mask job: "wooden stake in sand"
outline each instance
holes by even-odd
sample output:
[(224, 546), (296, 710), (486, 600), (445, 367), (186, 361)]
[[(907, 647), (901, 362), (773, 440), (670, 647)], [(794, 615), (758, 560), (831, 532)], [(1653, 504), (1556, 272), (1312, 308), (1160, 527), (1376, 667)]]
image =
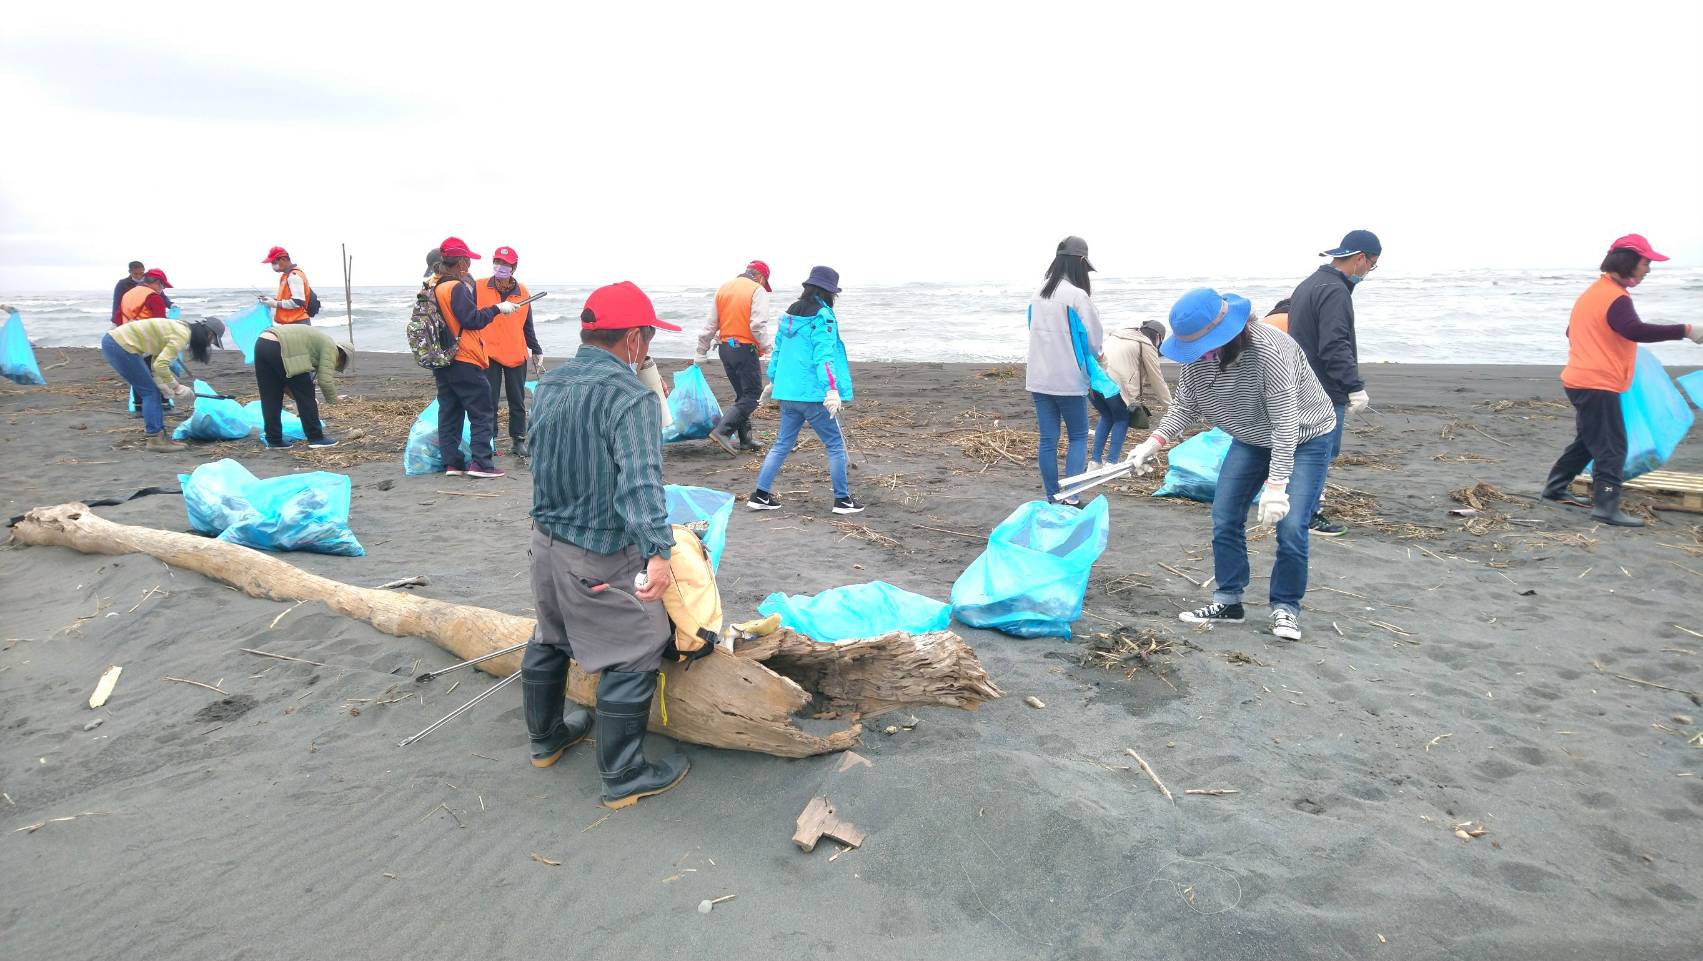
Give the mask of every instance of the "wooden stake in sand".
[(1140, 768), (1152, 781), (1169, 801), (1175, 805), (1175, 800), (1173, 795), (1156, 774), (1147, 762), (1136, 752), (1132, 749), (1126, 748), (1125, 752), (1137, 761)]

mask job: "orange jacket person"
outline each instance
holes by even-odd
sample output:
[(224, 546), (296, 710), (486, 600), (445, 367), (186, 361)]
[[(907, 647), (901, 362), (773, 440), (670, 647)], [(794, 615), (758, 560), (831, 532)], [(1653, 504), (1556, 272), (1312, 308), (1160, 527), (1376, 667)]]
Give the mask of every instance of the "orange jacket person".
[(740, 275), (720, 286), (699, 336), (693, 362), (700, 366), (707, 361), (709, 348), (714, 343), (726, 374), (735, 393), (734, 402), (710, 433), (710, 439), (731, 454), (737, 454), (731, 437), (738, 436), (738, 450), (757, 451), (763, 448), (753, 439), (750, 418), (759, 405), (763, 387), (761, 358), (768, 355), (773, 346), (774, 334), (769, 325), (770, 269), (764, 261), (752, 260)]
[(311, 293), (311, 287), (304, 273), (294, 265), (287, 250), (279, 245), (269, 249), (266, 260), (280, 276), (278, 289), (275, 297), (259, 296), (259, 301), (274, 309), (273, 323), (277, 324), (310, 323), (307, 307)]
[[(1703, 325), (1653, 325), (1642, 322), (1633, 307), (1629, 292), (1647, 276), (1651, 262), (1670, 259), (1654, 250), (1642, 235), (1630, 234), (1615, 240), (1600, 267), (1602, 274), (1575, 302), (1568, 325), (1569, 359), (1560, 377), (1576, 413), (1576, 436), (1552, 468), (1542, 493), (1545, 499), (1567, 505), (1592, 508), (1592, 517), (1614, 526), (1642, 527), (1645, 522), (1619, 510), (1628, 443), (1620, 396), (1632, 386), (1638, 343), (1684, 339), (1703, 344)], [(1593, 498), (1589, 502), (1568, 491), (1573, 478), (1593, 459)]]
[[(489, 364), (483, 333), (497, 314), (510, 315), (520, 309), (512, 302), (504, 301), (483, 309), (478, 308), (473, 284), (467, 280), (471, 259), (482, 259), (457, 237), (448, 237), (439, 245), (440, 259), (436, 274), (430, 282), (441, 316), (457, 339), (458, 350), (449, 366), (433, 369), (439, 405), (438, 435), (446, 476), (502, 477), (506, 473), (493, 464), (494, 407), (485, 371)], [(464, 461), (459, 450), (464, 421), (470, 428), (470, 463)]]
[(534, 373), (542, 373), (542, 349), (535, 334), (531, 305), (521, 303), (532, 295), (514, 276), (519, 257), (511, 247), (503, 246), (494, 251), (492, 276), (475, 284), (476, 308), (486, 309), (505, 301), (513, 302), (518, 309), (512, 313), (498, 315), (481, 333), (488, 358), (486, 373), (490, 387), (494, 433), (494, 417), (506, 384), (509, 408), (508, 426), (513, 455), (522, 458), (527, 457), (527, 400), (525, 387), (528, 353)]

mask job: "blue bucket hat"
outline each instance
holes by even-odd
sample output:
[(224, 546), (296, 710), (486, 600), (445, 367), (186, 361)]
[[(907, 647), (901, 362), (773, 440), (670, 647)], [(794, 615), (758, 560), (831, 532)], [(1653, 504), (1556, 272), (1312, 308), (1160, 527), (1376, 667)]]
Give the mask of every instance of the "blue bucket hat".
[(1212, 288), (1197, 288), (1186, 293), (1173, 305), (1169, 316), (1171, 335), (1165, 339), (1160, 349), (1162, 355), (1180, 364), (1188, 364), (1231, 341), (1246, 327), (1251, 311), (1250, 301), (1233, 294), (1222, 295)]
[(837, 271), (825, 266), (814, 266), (811, 271), (805, 283), (814, 286), (831, 293), (839, 293), (841, 289), (838, 285), (839, 275)]

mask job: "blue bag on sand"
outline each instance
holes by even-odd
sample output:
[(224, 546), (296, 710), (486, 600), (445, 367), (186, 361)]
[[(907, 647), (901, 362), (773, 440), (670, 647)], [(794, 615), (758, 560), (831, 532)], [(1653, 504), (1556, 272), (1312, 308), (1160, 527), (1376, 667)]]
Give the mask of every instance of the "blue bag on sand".
[(1703, 369), (1675, 378), (1675, 382), (1697, 407), (1703, 410)]
[(0, 329), (0, 374), (21, 385), (44, 385), (45, 381), (28, 339), (20, 313), (14, 310), (9, 312), (4, 324)]
[[(438, 442), (438, 403), (435, 399), (420, 414), (410, 429), (404, 452), (404, 467), (406, 475), (415, 476), (443, 473), (445, 467)], [(470, 460), (471, 438), (470, 424), (464, 419), (460, 447), (464, 464)]]
[(1177, 496), (1208, 503), (1213, 501), (1220, 469), (1229, 451), (1232, 438), (1222, 430), (1215, 428), (1184, 441), (1171, 449), (1168, 458), (1168, 467), (1162, 483), (1152, 496)]
[(204, 381), (198, 379), (193, 382), (193, 390), (198, 397), (194, 398), (191, 416), (176, 427), (172, 435), (174, 440), (216, 441), (246, 438), (253, 429), (242, 405), (234, 400), (209, 398), (217, 392)]
[(219, 540), (267, 551), (306, 551), (347, 556), (363, 556), (365, 552), (348, 525), (352, 485), (348, 475), (317, 471), (257, 479), (236, 460), (225, 459), (198, 467), (192, 474), (179, 476), (192, 528), (204, 534), (217, 534)]
[(1071, 623), (1080, 618), (1091, 569), (1106, 546), (1109, 530), (1108, 501), (1101, 495), (1083, 509), (1033, 500), (1019, 507), (990, 533), (987, 549), (957, 578), (951, 593), (953, 617), (968, 626), (995, 629), (1018, 637), (1071, 636)]
[(818, 641), (837, 642), (874, 637), (897, 630), (916, 634), (945, 630), (949, 625), (951, 613), (948, 605), (930, 598), (905, 591), (885, 582), (878, 581), (832, 588), (813, 596), (772, 593), (760, 605), (757, 612), (764, 616), (779, 612), (782, 625)]
[(263, 304), (257, 302), (226, 320), (227, 336), (227, 343), (242, 351), (246, 364), (253, 365), (255, 344), (260, 334), (272, 325), (272, 310)]
[[(286, 408), (280, 411), (280, 426), (283, 442), (306, 441), (305, 430), (299, 416)], [(264, 415), (261, 402), (255, 399), (242, 406), (244, 416), (259, 441), (264, 443)], [(323, 430), (324, 424), (323, 418), (320, 423)]]
[(665, 442), (707, 438), (722, 416), (722, 410), (716, 397), (698, 367), (694, 365), (673, 374), (673, 389), (668, 398), (668, 404), (674, 421), (661, 432)]
[(665, 491), (669, 524), (688, 524), (699, 521), (708, 522), (708, 530), (699, 536), (708, 556), (712, 571), (719, 569), (719, 560), (725, 544), (727, 526), (733, 510), (735, 499), (733, 494), (707, 488), (676, 485), (665, 485)]
[(1694, 415), (1660, 361), (1647, 349), (1639, 347), (1632, 384), (1620, 397), (1628, 444), (1623, 477), (1630, 479), (1660, 468), (1670, 459), (1676, 447), (1689, 431), (1694, 421)]

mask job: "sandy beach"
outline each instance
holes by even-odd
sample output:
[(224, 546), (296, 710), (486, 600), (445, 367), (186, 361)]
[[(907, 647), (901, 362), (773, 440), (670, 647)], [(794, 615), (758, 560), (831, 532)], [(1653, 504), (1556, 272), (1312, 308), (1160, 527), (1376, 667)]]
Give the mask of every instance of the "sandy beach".
[[(1545, 471), (1573, 433), (1555, 368), (1367, 365), (1375, 414), (1353, 421), (1326, 502), (1352, 529), (1344, 539), (1314, 538), (1302, 643), (1280, 643), (1262, 628), (1271, 540), (1253, 541), (1256, 619), (1204, 632), (1178, 623), (1176, 612), (1205, 602), (1211, 569), (1207, 505), (1148, 497), (1159, 477), (1110, 485), (1111, 536), (1072, 639), (1025, 640), (958, 627), (1007, 696), (974, 712), (927, 708), (871, 725), (855, 754), (795, 760), (687, 747), (693, 770), (680, 789), (617, 814), (600, 809), (594, 756), (581, 748), (545, 771), (528, 766), (518, 690), (506, 691), (408, 749), (396, 745), (495, 681), (467, 671), (418, 687), (411, 676), (454, 660), (425, 640), (392, 637), (315, 605), (268, 603), (139, 555), (107, 557), (12, 544), (0, 551), (0, 958), (834, 957), (1695, 959), (1703, 874), (1703, 515), (1652, 510), (1632, 491), (1627, 505), (1654, 520), (1645, 530), (1598, 529), (1585, 514), (1535, 501)], [(406, 355), (365, 354), (345, 390), (357, 400), (326, 411), (332, 434), (363, 436), (330, 451), (263, 451), (253, 439), (150, 455), (98, 350), (41, 350), (50, 387), (0, 386), (0, 489), (5, 513), (177, 485), (177, 472), (229, 455), (263, 476), (316, 467), (349, 473), (363, 558), (286, 554), (300, 568), (364, 587), (424, 575), (421, 594), (531, 616), (525, 547), (532, 488), (524, 467), (494, 481), (402, 475), (401, 440), (432, 388)], [(821, 447), (808, 443), (780, 475), (781, 512), (735, 511), (720, 576), (727, 614), (743, 620), (764, 597), (879, 579), (942, 600), (1000, 519), (1040, 492), (1021, 366), (865, 364), (846, 416), (863, 515), (835, 518)], [(666, 448), (666, 480), (749, 494), (757, 466), (701, 441)], [(790, 840), (798, 812), (820, 793), (869, 836), (861, 849), (800, 852)], [(95, 510), (119, 523), (188, 530), (182, 497), (162, 493)], [(239, 354), (221, 351), (202, 376), (245, 401), (256, 393)], [(1480, 485), (1481, 516), (1451, 518), (1452, 492)], [(104, 709), (85, 703), (104, 668), (125, 668)], [(1701, 427), (1667, 467), (1703, 472)], [(1176, 796), (1170, 803), (1125, 750), (1138, 752)], [(1143, 648), (1108, 668), (1094, 652)], [(732, 394), (714, 364), (705, 369), (725, 403)], [(698, 902), (733, 895), (705, 916)]]

